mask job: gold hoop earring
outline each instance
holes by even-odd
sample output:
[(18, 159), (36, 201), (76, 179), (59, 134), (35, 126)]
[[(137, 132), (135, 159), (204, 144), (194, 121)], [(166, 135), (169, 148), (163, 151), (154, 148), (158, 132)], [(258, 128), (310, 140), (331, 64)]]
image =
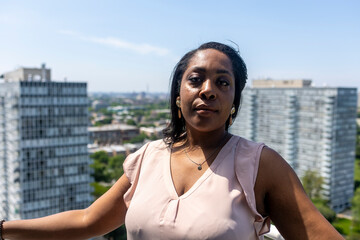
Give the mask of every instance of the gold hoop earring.
[(177, 97), (176, 102), (177, 107), (180, 108), (181, 104), (180, 99), (181, 98)]
[(229, 125), (230, 127), (233, 123), (232, 116), (235, 112), (235, 107), (234, 105), (231, 109), (231, 112), (229, 120)]
[(177, 97), (176, 102), (176, 104), (178, 108), (178, 118), (181, 119), (182, 115), (181, 117), (181, 112), (180, 108), (181, 110), (180, 105), (181, 107), (180, 97)]

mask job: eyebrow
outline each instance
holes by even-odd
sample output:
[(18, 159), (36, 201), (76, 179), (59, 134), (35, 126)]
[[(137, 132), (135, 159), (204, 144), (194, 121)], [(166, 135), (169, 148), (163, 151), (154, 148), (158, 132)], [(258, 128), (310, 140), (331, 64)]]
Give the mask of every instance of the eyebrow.
[[(227, 70), (223, 69), (219, 69), (215, 71), (217, 72), (215, 73), (221, 74), (225, 74), (232, 75), (232, 73)], [(206, 72), (206, 69), (201, 67), (195, 67), (191, 70), (201, 72)]]

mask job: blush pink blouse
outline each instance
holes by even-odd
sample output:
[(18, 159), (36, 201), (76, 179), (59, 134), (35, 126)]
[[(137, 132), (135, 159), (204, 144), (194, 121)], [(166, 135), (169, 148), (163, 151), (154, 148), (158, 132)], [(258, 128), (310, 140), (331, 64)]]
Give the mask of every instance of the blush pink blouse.
[(242, 239), (246, 240), (263, 239), (263, 234), (269, 231), (270, 219), (264, 218), (257, 212), (254, 191), (254, 187), (258, 169), (260, 154), (264, 144), (255, 143), (233, 135), (219, 153), (211, 165), (187, 192), (182, 195), (178, 196), (173, 183), (170, 170), (170, 159), (171, 149), (161, 140), (155, 141), (145, 145), (136, 152), (128, 156), (123, 165), (125, 173), (132, 185), (123, 197), (128, 208), (125, 220), (128, 240), (137, 239), (145, 240), (150, 239), (216, 239), (227, 240)]

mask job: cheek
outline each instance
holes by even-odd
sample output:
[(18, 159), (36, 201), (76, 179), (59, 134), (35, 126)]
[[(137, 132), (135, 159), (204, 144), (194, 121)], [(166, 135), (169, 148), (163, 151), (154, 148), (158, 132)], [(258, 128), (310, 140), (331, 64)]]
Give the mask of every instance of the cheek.
[(227, 102), (232, 106), (235, 100), (235, 89), (231, 89), (226, 95), (225, 97)]
[(192, 87), (185, 85), (187, 84), (182, 84), (180, 88), (180, 96), (181, 102), (190, 102), (198, 96), (198, 90), (194, 88), (190, 88)]

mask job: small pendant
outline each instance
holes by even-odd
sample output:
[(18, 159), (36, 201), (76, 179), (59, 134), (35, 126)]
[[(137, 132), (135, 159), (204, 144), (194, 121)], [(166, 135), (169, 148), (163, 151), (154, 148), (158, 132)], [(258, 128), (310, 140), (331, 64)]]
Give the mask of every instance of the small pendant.
[(199, 171), (202, 170), (202, 166), (200, 165), (198, 165), (198, 169)]

